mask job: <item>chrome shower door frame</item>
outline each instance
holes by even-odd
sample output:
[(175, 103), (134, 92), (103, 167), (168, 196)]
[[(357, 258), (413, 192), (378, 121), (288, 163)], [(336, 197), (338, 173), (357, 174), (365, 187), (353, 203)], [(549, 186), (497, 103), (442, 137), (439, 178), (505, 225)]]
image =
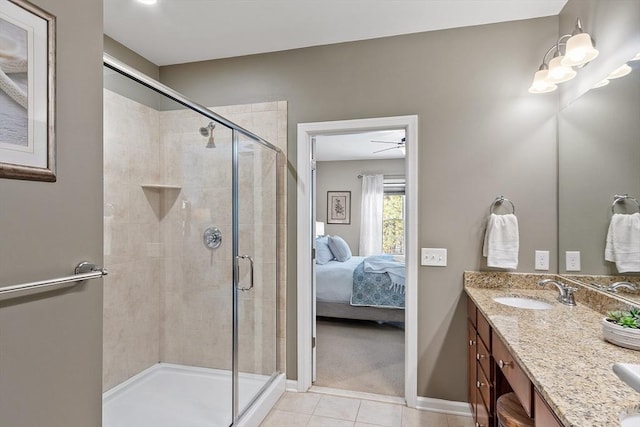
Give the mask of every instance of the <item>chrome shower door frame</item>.
[[(239, 167), (238, 146), (241, 135), (274, 152), (278, 161), (283, 152), (271, 143), (201, 105), (196, 103), (174, 90), (105, 53), (102, 58), (104, 66), (119, 73), (132, 80), (139, 83), (193, 111), (197, 112), (215, 122), (224, 125), (232, 130), (232, 229), (232, 286), (233, 290), (232, 341), (232, 426), (238, 424), (242, 417), (271, 385), (280, 373), (276, 369), (269, 378), (242, 411), (239, 404), (239, 348), (238, 313), (239, 269), (238, 260), (240, 256), (239, 252), (239, 197), (240, 185), (238, 171)], [(279, 244), (281, 224), (276, 220), (276, 245)], [(276, 181), (276, 201), (279, 200), (281, 190)], [(279, 263), (276, 262), (276, 281), (279, 276)]]

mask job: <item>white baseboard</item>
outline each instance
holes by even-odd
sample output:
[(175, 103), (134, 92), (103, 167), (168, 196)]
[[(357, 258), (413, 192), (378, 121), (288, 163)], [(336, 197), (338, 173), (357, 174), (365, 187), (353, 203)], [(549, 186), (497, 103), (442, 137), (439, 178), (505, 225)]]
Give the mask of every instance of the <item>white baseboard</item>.
[(470, 405), (466, 402), (450, 401), (446, 400), (422, 397), (418, 396), (417, 401), (416, 409), (425, 410), (441, 413), (470, 417), (472, 416)]
[(298, 382), (297, 380), (293, 380), (287, 379), (286, 382), (285, 387), (285, 391), (290, 392), (298, 392)]

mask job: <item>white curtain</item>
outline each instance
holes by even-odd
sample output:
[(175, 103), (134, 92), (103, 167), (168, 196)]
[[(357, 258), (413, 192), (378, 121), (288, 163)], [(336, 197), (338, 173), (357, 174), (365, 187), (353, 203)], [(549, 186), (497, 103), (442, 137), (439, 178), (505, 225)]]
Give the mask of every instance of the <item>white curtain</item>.
[(361, 220), (359, 250), (359, 256), (368, 256), (382, 254), (382, 238), (383, 214), (384, 178), (382, 174), (376, 174), (374, 175), (363, 175), (362, 180), (362, 195)]

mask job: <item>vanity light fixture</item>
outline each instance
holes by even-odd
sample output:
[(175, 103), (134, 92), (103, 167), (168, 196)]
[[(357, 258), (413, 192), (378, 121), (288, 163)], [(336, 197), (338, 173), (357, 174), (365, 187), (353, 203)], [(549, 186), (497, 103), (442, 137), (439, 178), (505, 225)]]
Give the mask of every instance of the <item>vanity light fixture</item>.
[(612, 72), (608, 75), (607, 79), (614, 79), (623, 77), (629, 74), (632, 70), (630, 66), (625, 63), (625, 64), (621, 66)]
[(573, 32), (570, 38), (567, 40), (565, 57), (563, 60), (563, 65), (570, 66), (582, 66), (594, 59), (598, 56), (599, 51), (593, 47), (593, 41), (589, 34), (584, 32), (581, 25), (580, 19), (578, 18)]
[(551, 92), (557, 89), (557, 86), (553, 83), (549, 82), (547, 79), (549, 73), (547, 65), (543, 63), (535, 74), (533, 82), (530, 88), (529, 87), (529, 92), (534, 94)]
[(157, 3), (157, 0), (136, 0), (140, 3), (147, 5), (153, 5)]
[(594, 89), (603, 87), (609, 84), (610, 82), (611, 81), (607, 79), (603, 79), (597, 83), (592, 87)]
[[(575, 77), (577, 73), (572, 67), (580, 67), (593, 59), (598, 55), (598, 51), (593, 48), (592, 40), (588, 33), (584, 33), (582, 29), (580, 20), (578, 18), (576, 24), (573, 34), (568, 34), (561, 36), (551, 48), (547, 51), (543, 57), (542, 63), (535, 75), (531, 86), (528, 91), (535, 94), (552, 92), (557, 89), (557, 84), (568, 81)], [(552, 59), (548, 62), (548, 56), (553, 53)]]

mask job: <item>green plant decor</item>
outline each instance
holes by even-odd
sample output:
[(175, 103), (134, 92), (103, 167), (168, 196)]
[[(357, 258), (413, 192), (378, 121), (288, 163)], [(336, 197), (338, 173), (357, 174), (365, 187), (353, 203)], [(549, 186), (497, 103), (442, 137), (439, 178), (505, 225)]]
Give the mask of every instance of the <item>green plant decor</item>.
[(629, 311), (613, 311), (607, 312), (607, 316), (606, 320), (617, 325), (627, 328), (640, 329), (640, 310), (635, 308), (634, 308)]

